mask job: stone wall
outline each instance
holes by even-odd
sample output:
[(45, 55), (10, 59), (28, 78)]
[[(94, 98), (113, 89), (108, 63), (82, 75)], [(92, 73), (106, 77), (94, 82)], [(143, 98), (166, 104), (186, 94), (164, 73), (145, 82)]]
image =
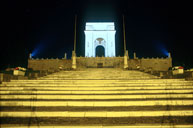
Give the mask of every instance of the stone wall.
[(103, 67), (106, 68), (122, 68), (123, 66), (123, 57), (77, 57), (77, 68), (96, 68), (100, 62), (101, 64), (102, 62)]
[(129, 59), (128, 62), (129, 69), (137, 69), (137, 67), (138, 65), (140, 70), (151, 71), (151, 70), (154, 71), (168, 71), (168, 68), (171, 67), (172, 67), (172, 58), (144, 58), (140, 59)]
[(34, 70), (58, 70), (60, 66), (61, 67), (64, 69), (71, 69), (72, 64), (72, 60), (64, 59), (29, 59), (28, 62), (28, 68), (30, 68)]
[[(137, 65), (139, 68), (139, 70), (150, 71), (168, 71), (168, 67), (172, 67), (172, 58), (144, 58), (140, 59), (136, 58), (138, 59), (128, 59), (128, 65), (129, 69), (137, 69)], [(124, 58), (122, 57), (77, 57), (76, 59), (77, 65), (77, 69), (86, 68), (97, 68), (99, 63), (102, 64), (102, 67), (107, 68), (123, 68), (124, 60)], [(28, 62), (28, 68), (32, 68), (34, 70), (58, 70), (60, 66), (61, 67), (64, 69), (71, 69), (72, 65), (72, 60), (62, 59), (29, 59)]]

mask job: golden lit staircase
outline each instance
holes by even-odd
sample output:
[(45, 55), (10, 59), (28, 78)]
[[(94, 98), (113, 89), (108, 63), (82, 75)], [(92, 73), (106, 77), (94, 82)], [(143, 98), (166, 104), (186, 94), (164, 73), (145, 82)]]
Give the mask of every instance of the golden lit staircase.
[(0, 117), (1, 128), (7, 127), (14, 128), (61, 128), (193, 128), (193, 81), (186, 81), (182, 79), (159, 79), (158, 77), (137, 71), (124, 71), (120, 69), (112, 69), (108, 68), (94, 69), (91, 68), (80, 71), (63, 71), (56, 73), (34, 80), (13, 80), (10, 82), (5, 82), (0, 85), (0, 106), (1, 110)]

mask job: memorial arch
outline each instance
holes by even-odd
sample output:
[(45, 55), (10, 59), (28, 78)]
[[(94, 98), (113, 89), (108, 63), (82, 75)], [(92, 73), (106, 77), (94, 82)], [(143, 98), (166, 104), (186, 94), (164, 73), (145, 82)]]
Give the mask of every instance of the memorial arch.
[[(104, 51), (103, 56), (108, 57), (115, 57), (115, 35), (116, 31), (115, 30), (114, 23), (112, 22), (104, 22), (100, 23), (86, 23), (86, 30), (84, 31), (85, 33), (86, 38), (85, 39), (85, 57), (95, 57), (99, 54), (97, 53), (96, 53), (98, 48)], [(104, 50), (101, 49), (105, 48), (104, 49)], [(101, 56), (100, 53), (99, 55)]]

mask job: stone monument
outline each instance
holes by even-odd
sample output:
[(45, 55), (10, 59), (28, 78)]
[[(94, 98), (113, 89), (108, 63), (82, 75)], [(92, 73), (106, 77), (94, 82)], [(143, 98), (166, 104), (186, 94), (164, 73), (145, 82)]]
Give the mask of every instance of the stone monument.
[(97, 55), (97, 48), (101, 48), (103, 50), (104, 54), (103, 56), (106, 57), (115, 57), (115, 36), (116, 30), (115, 32), (114, 22), (92, 22), (94, 23), (89, 22), (91, 23), (86, 23), (86, 27), (84, 33), (85, 31), (85, 57), (96, 57)]

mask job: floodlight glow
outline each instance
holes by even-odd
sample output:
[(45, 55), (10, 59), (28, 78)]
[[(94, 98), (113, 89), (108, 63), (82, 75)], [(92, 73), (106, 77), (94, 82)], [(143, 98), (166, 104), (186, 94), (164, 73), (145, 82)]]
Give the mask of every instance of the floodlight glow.
[(104, 56), (107, 57), (114, 57), (115, 55), (115, 36), (116, 30), (115, 32), (114, 22), (97, 22), (93, 23), (86, 23), (85, 32), (86, 39), (85, 40), (85, 57), (96, 57), (96, 50), (97, 46), (103, 46), (105, 51), (104, 52)]
[(165, 56), (169, 57), (169, 53), (164, 44), (164, 43), (158, 40), (154, 41), (153, 41), (156, 45), (156, 49), (162, 54)]
[(40, 52), (41, 51), (42, 51), (44, 47), (43, 44), (38, 44), (34, 50), (32, 51), (31, 56), (32, 57), (36, 57)]
[(37, 56), (36, 55), (38, 51), (37, 49), (34, 49), (32, 53), (31, 52), (31, 57)]
[(169, 56), (169, 52), (165, 49), (161, 49), (162, 53), (166, 56), (168, 57)]
[(159, 44), (159, 47), (162, 54), (168, 57), (169, 55), (169, 53), (166, 49), (163, 44), (161, 44), (163, 45)]

